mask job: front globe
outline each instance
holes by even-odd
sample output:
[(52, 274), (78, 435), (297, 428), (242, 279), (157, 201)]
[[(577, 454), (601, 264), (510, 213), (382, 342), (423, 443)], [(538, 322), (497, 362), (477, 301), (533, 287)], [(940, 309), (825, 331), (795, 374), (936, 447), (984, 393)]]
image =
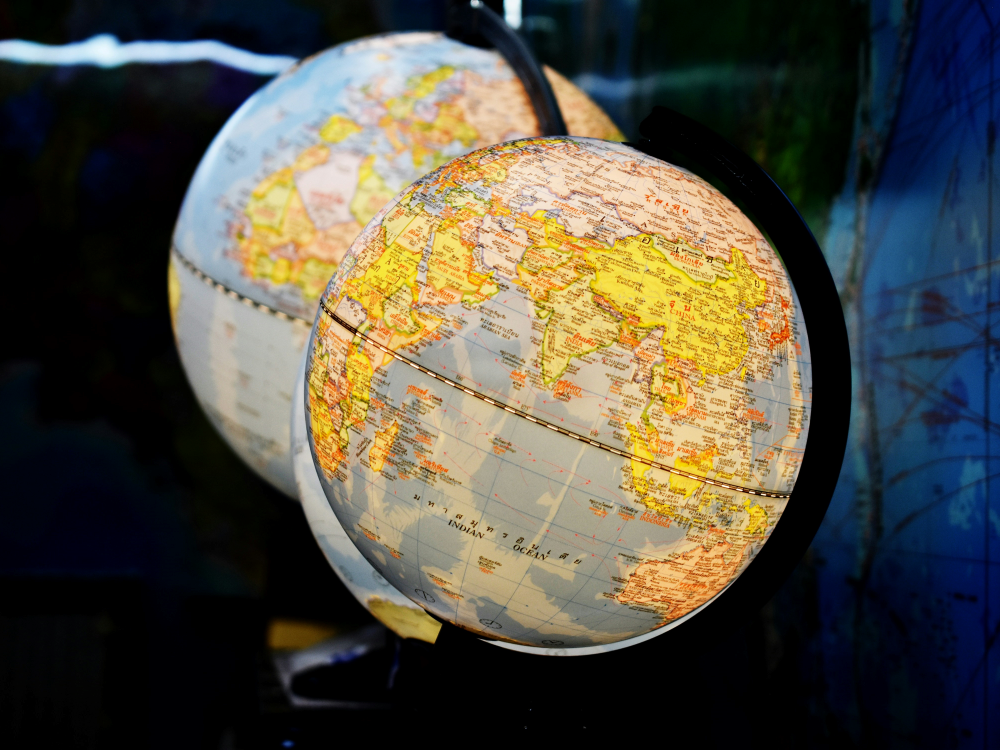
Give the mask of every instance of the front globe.
[[(238, 454), (266, 480), (293, 497), (297, 495), (289, 449), (289, 413), (296, 374), (319, 297), (353, 240), (379, 209), (406, 185), (457, 155), (507, 139), (540, 133), (525, 87), (498, 52), (465, 45), (437, 33), (399, 33), (369, 38), (336, 47), (306, 60), (259, 91), (238, 110), (214, 140), (192, 180), (176, 225), (169, 277), (172, 320), (184, 369), (197, 397), (212, 422)], [(620, 135), (608, 117), (574, 85), (552, 71), (546, 71), (570, 132), (609, 139)]]
[(719, 191), (693, 174), (618, 143), (572, 137), (512, 141), (457, 158), (403, 191), (367, 225), (323, 295), (309, 351), (307, 405), (312, 453), (333, 511), (358, 549), (395, 587), (437, 617), (493, 639), (542, 648), (612, 645), (676, 623), (710, 602), (743, 572), (777, 525), (798, 476), (810, 419), (811, 359), (795, 292), (779, 258), (753, 223)]

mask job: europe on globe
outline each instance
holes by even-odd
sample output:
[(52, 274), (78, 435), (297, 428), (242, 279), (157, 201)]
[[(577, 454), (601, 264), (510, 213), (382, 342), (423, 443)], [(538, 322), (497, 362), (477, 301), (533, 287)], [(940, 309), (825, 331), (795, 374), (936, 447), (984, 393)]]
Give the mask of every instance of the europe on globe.
[[(269, 482), (294, 498), (297, 494), (289, 448), (289, 415), (296, 372), (320, 295), (353, 240), (377, 211), (403, 187), (455, 156), (500, 141), (540, 133), (538, 122), (522, 83), (498, 52), (466, 45), (437, 33), (400, 33), (372, 37), (339, 46), (305, 60), (261, 89), (234, 114), (205, 154), (186, 195), (175, 230), (169, 269), (169, 294), (173, 325), (184, 369), (201, 406), (235, 452)], [(575, 86), (551, 70), (547, 73), (570, 133), (613, 139), (622, 137), (608, 117)]]
[(358, 550), (399, 591), (440, 619), (492, 639), (533, 647), (582, 648), (614, 644), (676, 625), (723, 593), (762, 549), (781, 517), (799, 472), (811, 415), (811, 359), (796, 293), (780, 259), (754, 224), (726, 197), (700, 177), (620, 143), (568, 136), (514, 140), (453, 159), (405, 189), (376, 215), (353, 243), (323, 295), (309, 346), (306, 403), (311, 451), (331, 508)]

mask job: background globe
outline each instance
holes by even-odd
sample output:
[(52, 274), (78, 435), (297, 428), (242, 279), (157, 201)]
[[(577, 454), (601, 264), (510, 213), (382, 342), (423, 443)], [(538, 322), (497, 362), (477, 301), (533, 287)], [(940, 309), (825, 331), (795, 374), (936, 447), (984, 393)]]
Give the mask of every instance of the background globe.
[(746, 568), (778, 523), (798, 473), (810, 421), (810, 354), (794, 291), (780, 260), (755, 226), (728, 199), (699, 177), (620, 144), (571, 137), (528, 139), (491, 147), (454, 160), (400, 193), (360, 234), (323, 297), (310, 348), (308, 379), (310, 443), (330, 505), (360, 552), (398, 589), (435, 615), (489, 637), (540, 648), (574, 648), (616, 643), (678, 622), (711, 601)]
[[(235, 113), (208, 150), (191, 183), (176, 226), (169, 273), (172, 320), (184, 368), (197, 397), (212, 422), (238, 454), (264, 478), (292, 497), (296, 491), (289, 451), (289, 412), (296, 370), (320, 294), (352, 241), (374, 214), (402, 187), (454, 156), (491, 143), (538, 132), (537, 121), (521, 83), (497, 52), (466, 46), (436, 33), (407, 33), (374, 37), (336, 47), (309, 59), (263, 88)], [(547, 72), (571, 133), (620, 139), (616, 126), (578, 89), (552, 71)]]
[(294, 390), (291, 430), (291, 451), (297, 491), (311, 530), (327, 560), (341, 581), (359, 603), (377, 619), (401, 637), (414, 638), (434, 643), (441, 625), (399, 592), (367, 562), (350, 540), (333, 512), (324, 494), (309, 450), (304, 403), (304, 382), (305, 362), (303, 356)]

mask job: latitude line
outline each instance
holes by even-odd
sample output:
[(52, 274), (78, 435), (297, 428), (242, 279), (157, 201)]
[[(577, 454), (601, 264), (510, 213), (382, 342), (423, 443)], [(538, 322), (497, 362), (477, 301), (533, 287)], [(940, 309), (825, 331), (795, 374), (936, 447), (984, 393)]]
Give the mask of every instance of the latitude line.
[(288, 313), (259, 302), (219, 282), (204, 272), (180, 252), (176, 245), (173, 245), (170, 250), (184, 268), (207, 285), (236, 301), (279, 319), (288, 321), (296, 325), (312, 326), (312, 321), (297, 315)]
[(325, 300), (320, 301), (320, 311), (328, 316), (341, 327), (356, 337), (360, 338), (396, 360), (484, 402), (558, 433), (573, 439), (630, 460), (680, 476), (732, 491), (765, 497), (787, 499), (791, 497), (791, 493), (773, 492), (751, 489), (704, 477), (637, 456), (631, 452), (623, 451), (577, 434), (549, 422), (527, 414), (497, 400), (481, 394), (408, 359), (372, 338), (341, 318), (328, 307)]

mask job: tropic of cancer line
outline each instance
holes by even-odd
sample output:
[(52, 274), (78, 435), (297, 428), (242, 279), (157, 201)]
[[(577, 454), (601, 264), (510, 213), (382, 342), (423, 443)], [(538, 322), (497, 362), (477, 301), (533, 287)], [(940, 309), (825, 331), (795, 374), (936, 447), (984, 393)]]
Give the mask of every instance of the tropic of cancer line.
[(404, 357), (368, 336), (341, 318), (326, 305), (325, 301), (321, 301), (319, 309), (340, 326), (357, 337), (363, 339), (382, 352), (430, 377), (449, 385), (473, 397), (570, 438), (633, 461), (680, 476), (724, 489), (757, 496), (786, 499), (790, 497), (792, 493), (773, 492), (751, 489), (707, 478), (662, 464), (587, 438), (541, 419), (539, 419), (470, 389), (457, 382), (436, 373)]

